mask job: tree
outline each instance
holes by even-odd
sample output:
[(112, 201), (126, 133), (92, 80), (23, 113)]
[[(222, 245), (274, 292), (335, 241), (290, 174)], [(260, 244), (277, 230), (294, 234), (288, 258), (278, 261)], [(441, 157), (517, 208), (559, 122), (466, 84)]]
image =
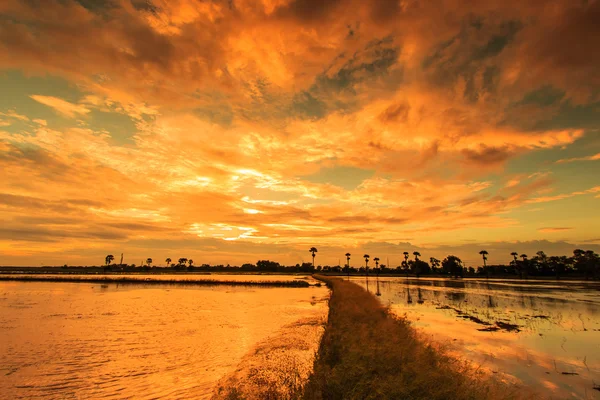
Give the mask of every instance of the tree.
[(486, 276), (490, 277), (489, 276), (489, 271), (486, 264), (487, 259), (487, 255), (489, 254), (486, 250), (482, 250), (478, 253), (483, 256), (482, 257), (484, 266), (484, 269), (486, 273)]
[(150, 266), (151, 265), (153, 261), (152, 258), (147, 258), (146, 263), (148, 266), (149, 268)]
[(489, 254), (486, 250), (482, 250), (478, 253), (483, 256), (482, 257), (484, 265), (484, 268), (486, 268), (487, 255)]
[(365, 258), (365, 268), (366, 276), (368, 276), (368, 263), (370, 256), (367, 254), (366, 253), (363, 257)]
[(315, 258), (315, 253), (319, 252), (318, 251), (316, 247), (311, 247), (309, 251), (310, 252), (312, 253), (312, 258), (313, 262), (312, 260), (313, 267), (314, 269), (315, 260), (314, 262)]
[(180, 258), (178, 261), (178, 265), (181, 266), (185, 265), (187, 262), (187, 258)]
[(414, 251), (416, 252), (413, 252), (413, 254), (415, 257), (415, 261), (418, 261), (419, 259), (418, 257), (422, 256), (421, 255), (418, 251)]
[(513, 257), (513, 261), (515, 268), (517, 271), (519, 275), (519, 278), (522, 279), (522, 269), (517, 260), (518, 254), (517, 252), (512, 252), (511, 254)]
[(432, 268), (434, 271), (434, 273), (436, 269), (439, 268), (440, 264), (440, 260), (437, 259), (433, 257), (430, 258), (430, 263)]
[(351, 255), (350, 253), (346, 253), (345, 255), (347, 259), (347, 274), (349, 278), (350, 266), (350, 262), (349, 264)]
[(378, 276), (379, 274), (379, 260), (381, 260), (377, 257), (376, 257), (372, 260), (374, 260), (376, 265), (376, 270)]
[(191, 268), (194, 262), (192, 259), (189, 259), (188, 262), (189, 267)]
[(171, 258), (166, 258), (166, 266), (169, 267), (171, 263), (172, 259), (171, 261)]
[(107, 255), (105, 258), (105, 263), (106, 265), (104, 271), (105, 273), (108, 270), (111, 263), (114, 259), (114, 256), (112, 255)]
[(107, 255), (105, 258), (105, 263), (107, 266), (111, 264), (114, 259), (114, 256), (112, 255)]
[(460, 274), (462, 277), (462, 263), (461, 259), (453, 255), (449, 255), (441, 262), (443, 271), (451, 275), (454, 275), (457, 279)]
[(417, 278), (419, 278), (421, 274), (429, 274), (430, 272), (430, 267), (428, 263), (418, 259), (415, 260), (411, 261), (408, 263), (412, 264), (412, 269), (415, 274)]

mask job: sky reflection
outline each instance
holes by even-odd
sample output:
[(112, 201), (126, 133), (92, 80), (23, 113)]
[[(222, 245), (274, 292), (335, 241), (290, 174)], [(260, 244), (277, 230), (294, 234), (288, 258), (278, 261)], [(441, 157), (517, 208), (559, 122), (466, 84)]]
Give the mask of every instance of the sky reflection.
[[(451, 280), (429, 279), (380, 278), (378, 286), (375, 278), (370, 278), (369, 290), (375, 292), (379, 288), (380, 300), (399, 315), (406, 315), (423, 334), (447, 346), (449, 351), (466, 359), (506, 381), (518, 383), (552, 398), (600, 398), (600, 393), (593, 389), (600, 381), (600, 284), (581, 282), (557, 283), (553, 281), (516, 281), (507, 283), (473, 279)], [(357, 283), (367, 287), (364, 278), (355, 278)]]

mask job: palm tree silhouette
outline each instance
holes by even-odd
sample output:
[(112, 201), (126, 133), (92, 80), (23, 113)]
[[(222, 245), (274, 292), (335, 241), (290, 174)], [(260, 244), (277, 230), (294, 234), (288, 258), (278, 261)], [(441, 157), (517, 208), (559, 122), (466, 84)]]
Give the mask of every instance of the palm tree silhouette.
[(517, 260), (518, 254), (517, 252), (511, 252), (510, 254), (513, 256), (515, 264), (516, 264)]
[(105, 274), (106, 272), (109, 268), (109, 266), (114, 259), (114, 256), (112, 255), (107, 255), (105, 258), (106, 267), (104, 269)]
[(191, 259), (188, 260), (188, 265), (191, 267), (193, 265), (194, 261)]
[(367, 277), (368, 275), (368, 264), (370, 256), (367, 254), (366, 253), (363, 257), (365, 258), (365, 271)]
[(379, 274), (379, 260), (381, 260), (377, 257), (376, 257), (372, 260), (374, 260), (376, 265), (376, 270), (378, 276)]
[(150, 266), (151, 265), (153, 261), (152, 258), (147, 258), (146, 263), (148, 266), (149, 268)]
[(178, 265), (185, 265), (187, 262), (187, 258), (180, 258), (178, 261)]
[(486, 267), (487, 255), (489, 254), (486, 250), (482, 250), (478, 253), (481, 255), (482, 255), (483, 262), (484, 264), (484, 268)]
[(421, 255), (418, 251), (414, 251), (416, 252), (413, 252), (413, 254), (415, 257), (415, 261), (418, 261), (419, 259), (418, 257), (422, 256)]
[(166, 258), (166, 266), (169, 267), (171, 263), (172, 259), (171, 261), (171, 258)]
[(350, 253), (346, 253), (345, 255), (347, 259), (347, 275), (349, 279), (350, 264), (349, 263), (351, 254)]
[(311, 247), (309, 251), (310, 252), (312, 253), (312, 259), (313, 269), (315, 266), (315, 253), (319, 252), (318, 251), (316, 247)]
[[(525, 270), (526, 278), (528, 278), (528, 273), (527, 258), (528, 256), (525, 254), (521, 254), (520, 257), (522, 258), (523, 268), (521, 269)], [(522, 277), (522, 273), (521, 271), (521, 275)]]
[(513, 256), (515, 268), (516, 268), (519, 274), (519, 278), (522, 279), (522, 268), (519, 266), (517, 258), (518, 257), (518, 253), (516, 252), (511, 252), (510, 254)]
[(489, 277), (489, 272), (487, 269), (486, 263), (487, 259), (487, 255), (489, 254), (486, 250), (482, 250), (478, 253), (481, 255), (482, 255), (484, 265), (484, 269), (486, 273), (486, 276)]

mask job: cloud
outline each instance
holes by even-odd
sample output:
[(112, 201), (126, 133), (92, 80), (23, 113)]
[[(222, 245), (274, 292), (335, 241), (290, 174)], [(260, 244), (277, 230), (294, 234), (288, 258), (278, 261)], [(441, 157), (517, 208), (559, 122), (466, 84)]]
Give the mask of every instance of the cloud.
[[(545, 0), (539, 2), (446, 0), (443, 5), (426, 2), (387, 2), (294, 0), (215, 2), (153, 0), (145, 3), (124, 1), (87, 7), (88, 2), (49, 0), (42, 7), (30, 2), (5, 0), (0, 7), (6, 23), (0, 24), (0, 69), (19, 70), (24, 81), (50, 76), (64, 79), (64, 88), (18, 93), (0, 116), (12, 126), (0, 132), (1, 201), (0, 215), (10, 231), (25, 238), (15, 248), (7, 230), (0, 246), (29, 260), (42, 255), (81, 250), (83, 259), (100, 256), (104, 248), (129, 247), (141, 255), (149, 249), (194, 253), (199, 245), (216, 260), (226, 261), (230, 251), (239, 259), (260, 254), (276, 255), (285, 260), (301, 260), (309, 243), (340, 252), (344, 246), (378, 249), (410, 237), (416, 245), (447, 241), (455, 247), (463, 240), (498, 237), (530, 240), (539, 225), (522, 217), (523, 206), (597, 193), (595, 189), (573, 181), (568, 190), (549, 155), (553, 150), (594, 142), (594, 131), (583, 129), (576, 116), (588, 111), (594, 127), (598, 88), (595, 18), (599, 3)], [(43, 117), (19, 105), (19, 97), (30, 98), (73, 120), (84, 119), (86, 124)], [(94, 118), (112, 119), (116, 115), (131, 117), (131, 127), (97, 128)], [(531, 217), (546, 218), (544, 224), (561, 226), (544, 210)], [(575, 222), (565, 236), (573, 240), (581, 230)], [(84, 238), (85, 231), (103, 232), (94, 238)], [(69, 218), (68, 228), (57, 226)]]
[(74, 104), (54, 96), (32, 95), (30, 97), (34, 100), (40, 103), (50, 107), (59, 113), (67, 117), (71, 118), (75, 118), (78, 116), (85, 115), (91, 111), (83, 105)]
[(596, 153), (598, 154), (583, 157), (579, 157), (563, 159), (558, 160), (555, 162), (559, 164), (562, 163), (569, 163), (579, 161), (593, 161), (600, 160), (600, 153)]
[(574, 229), (570, 227), (544, 227), (542, 228), (538, 228), (538, 231), (544, 233), (552, 233), (566, 231)]
[(551, 196), (544, 196), (540, 197), (532, 198), (526, 201), (526, 203), (539, 203), (555, 201), (582, 195), (591, 194), (600, 192), (600, 186), (596, 186), (589, 189), (581, 191), (577, 191), (569, 193), (565, 193), (557, 195)]

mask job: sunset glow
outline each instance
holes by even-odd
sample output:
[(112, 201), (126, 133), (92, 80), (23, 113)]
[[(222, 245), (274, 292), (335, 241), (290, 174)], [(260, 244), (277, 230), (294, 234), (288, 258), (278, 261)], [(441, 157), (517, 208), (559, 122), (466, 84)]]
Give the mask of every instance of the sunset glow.
[(196, 264), (240, 264), (267, 259), (290, 265), (311, 261), (310, 246), (317, 246), (316, 264), (336, 265), (352, 252), (352, 265), (360, 265), (363, 252), (399, 266), (404, 251), (420, 251), (425, 259), (455, 254), (471, 266), (480, 265), (480, 249), (488, 250), (490, 263), (511, 262), (510, 252), (568, 255), (577, 247), (600, 252), (600, 36), (600, 0), (484, 1), (233, 0), (227, 1), (169, 0), (1, 0), (0, 5), (0, 247), (3, 265), (102, 265), (106, 254), (124, 254), (126, 264), (152, 257), (158, 266), (167, 258), (192, 257)]

